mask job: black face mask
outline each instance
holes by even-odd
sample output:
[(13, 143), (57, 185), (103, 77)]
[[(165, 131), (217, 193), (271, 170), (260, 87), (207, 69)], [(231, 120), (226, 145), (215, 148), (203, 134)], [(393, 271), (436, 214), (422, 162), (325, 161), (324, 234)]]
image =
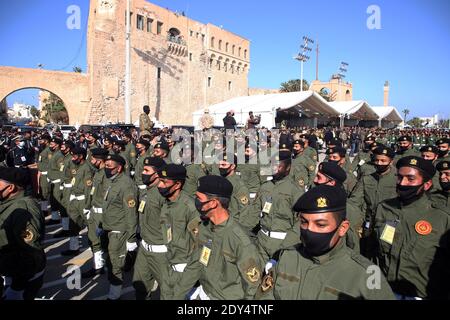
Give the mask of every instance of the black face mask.
[(283, 179), (286, 175), (285, 172), (280, 172), (280, 171), (278, 172), (271, 177), (273, 177), (273, 181), (279, 181)]
[(219, 168), (220, 175), (223, 177), (225, 177), (229, 174), (230, 170), (229, 172), (230, 167), (228, 168)]
[(419, 193), (418, 193), (420, 189), (423, 185), (413, 186), (405, 186), (397, 184), (396, 190), (398, 195), (400, 199), (403, 203), (408, 204), (413, 202), (417, 199), (423, 194), (423, 190)]
[(156, 177), (152, 179), (156, 174), (156, 172), (150, 175), (144, 174), (140, 175), (142, 176), (142, 181), (146, 186), (150, 186), (156, 179)]
[(202, 219), (202, 220), (206, 220), (208, 219), (207, 214), (214, 208), (211, 208), (207, 210), (206, 211), (202, 210), (203, 206), (213, 200), (210, 200), (205, 202), (201, 202), (200, 199), (196, 198), (195, 199), (195, 206), (198, 212), (199, 212)]
[(330, 246), (330, 242), (332, 238), (336, 232), (338, 228), (331, 232), (327, 233), (321, 233), (313, 232), (307, 229), (300, 228), (301, 238), (302, 243), (303, 243), (308, 254), (315, 257), (320, 256), (326, 253), (332, 249)]
[(440, 180), (439, 182), (441, 187), (443, 191), (450, 191), (450, 182), (444, 182)]
[(371, 147), (372, 143), (365, 143), (364, 146), (363, 150), (367, 152), (368, 151), (372, 148)]
[(83, 159), (79, 159), (75, 160), (72, 160), (72, 163), (76, 165), (80, 165), (80, 164), (82, 160)]
[(339, 160), (333, 160), (329, 159), (328, 162), (332, 163), (336, 163), (334, 164), (339, 165)]
[(49, 147), (50, 151), (53, 152), (56, 150), (56, 147), (51, 148), (53, 147)]
[(113, 177), (115, 174), (116, 176), (116, 173), (112, 173), (114, 172), (112, 171), (116, 169), (108, 168), (105, 167), (105, 176), (109, 179)]
[(400, 151), (404, 152), (408, 150), (409, 148), (409, 146), (399, 146)]
[(441, 158), (445, 156), (448, 152), (448, 150), (439, 150), (438, 153), (439, 157), (441, 157)]
[(376, 169), (376, 172), (380, 174), (385, 172), (389, 169), (390, 165), (389, 164), (387, 165), (374, 165)]
[(164, 198), (168, 198), (173, 195), (176, 191), (177, 190), (171, 191), (170, 190), (173, 186), (172, 184), (172, 186), (164, 188), (159, 188), (158, 186), (158, 190), (162, 197), (163, 196)]

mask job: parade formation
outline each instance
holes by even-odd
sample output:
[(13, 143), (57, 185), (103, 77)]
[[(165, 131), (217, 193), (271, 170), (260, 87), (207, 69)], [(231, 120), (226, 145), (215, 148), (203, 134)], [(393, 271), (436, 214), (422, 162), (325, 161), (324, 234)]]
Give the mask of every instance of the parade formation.
[(210, 129), (212, 122), (204, 118), (204, 129), (191, 132), (174, 127), (156, 129), (149, 117), (150, 108), (144, 105), (138, 128), (112, 127), (73, 131), (65, 139), (58, 129), (23, 130), (1, 127), (0, 154), (0, 293), (4, 300), (31, 300), (38, 297), (51, 263), (45, 250), (46, 227), (60, 225), (62, 230), (51, 235), (55, 239), (69, 239), (60, 255), (71, 259), (83, 253), (80, 243), (88, 239), (90, 258), (82, 267), (81, 278), (86, 281), (100, 275), (107, 285), (104, 293), (109, 300), (121, 299), (124, 285), (131, 285), (136, 299), (195, 300), (236, 300), (397, 299), (401, 300), (446, 299), (450, 298), (450, 134), (448, 129), (385, 129), (376, 127), (264, 128), (259, 125), (258, 116), (250, 114), (245, 128), (236, 128), (232, 111), (228, 112), (222, 129)]

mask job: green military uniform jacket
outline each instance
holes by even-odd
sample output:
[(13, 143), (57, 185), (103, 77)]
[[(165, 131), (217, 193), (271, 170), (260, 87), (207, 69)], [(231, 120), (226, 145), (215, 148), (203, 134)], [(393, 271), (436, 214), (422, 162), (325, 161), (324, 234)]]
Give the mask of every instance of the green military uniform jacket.
[(189, 195), (194, 195), (197, 190), (197, 183), (199, 179), (200, 178), (208, 174), (206, 167), (204, 164), (196, 164), (192, 163), (186, 166), (186, 179), (185, 183), (183, 187), (183, 191), (187, 193)]
[(147, 244), (152, 245), (160, 245), (164, 244), (164, 239), (162, 229), (161, 210), (165, 202), (165, 198), (161, 196), (158, 190), (157, 186), (153, 186), (146, 189), (146, 193), (142, 198), (140, 202), (138, 210), (139, 214), (139, 218), (140, 234), (142, 238)]
[(48, 154), (49, 164), (48, 177), (50, 181), (61, 180), (61, 184), (62, 182), (62, 172), (64, 168), (63, 166), (64, 164), (64, 156), (60, 150), (55, 150), (57, 151), (51, 152)]
[(430, 196), (434, 206), (440, 209), (446, 211), (450, 216), (450, 192), (448, 191), (438, 190), (433, 192), (432, 192)]
[(251, 230), (255, 226), (247, 225), (246, 223), (248, 220), (248, 216), (250, 213), (250, 197), (249, 192), (247, 188), (241, 180), (240, 176), (234, 174), (226, 177), (226, 179), (233, 185), (233, 189), (228, 210), (235, 220), (241, 223), (247, 229)]
[(421, 157), (421, 153), (416, 150), (415, 151), (414, 147), (403, 152), (399, 151), (399, 153), (398, 151), (394, 159), (394, 163), (395, 163), (400, 159), (404, 157), (411, 156)]
[(315, 162), (308, 157), (303, 154), (299, 155), (297, 157), (292, 160), (290, 175), (293, 179), (295, 183), (298, 183), (299, 187), (302, 188), (312, 186), (315, 175), (316, 166), (316, 162)]
[[(238, 170), (241, 174), (241, 178), (244, 183), (248, 188), (249, 189), (249, 193), (256, 194), (258, 191), (261, 185), (264, 181), (261, 180), (260, 171), (260, 167), (258, 163), (245, 163), (247, 164), (242, 164), (238, 166)], [(256, 159), (251, 158), (249, 161), (257, 161), (257, 155), (255, 155)]]
[(23, 190), (14, 197), (0, 202), (0, 274), (5, 276), (30, 278), (35, 274), (43, 270), (46, 263), (46, 259), (44, 251), (41, 244), (45, 234), (45, 228), (43, 216), (41, 214), (37, 202), (33, 199), (25, 195)]
[(38, 157), (37, 165), (38, 171), (43, 172), (48, 172), (49, 168), (49, 164), (50, 160), (49, 158), (49, 154), (51, 154), (50, 148), (47, 146), (46, 148), (42, 150)]
[(133, 169), (136, 167), (136, 163), (137, 159), (136, 158), (136, 149), (133, 143), (131, 143), (131, 142), (127, 144), (125, 148), (125, 152), (127, 153), (130, 163), (131, 168)]
[(91, 190), (93, 183), (93, 177), (95, 172), (93, 166), (88, 162), (86, 161), (77, 168), (76, 174), (72, 181), (73, 185), (70, 193), (68, 211), (70, 213), (80, 214), (88, 207)]
[(104, 202), (106, 191), (112, 181), (106, 177), (104, 169), (97, 169), (94, 173), (92, 181), (92, 186), (89, 193), (88, 201), (86, 205), (86, 209), (97, 208), (101, 208)]
[(424, 298), (439, 298), (448, 299), (450, 275), (450, 242), (449, 238), (450, 216), (442, 210), (434, 207), (426, 194), (409, 205), (402, 204), (398, 198), (383, 201), (377, 208), (375, 224), (375, 229), (378, 240), (377, 262), (395, 292), (403, 295)]
[(317, 155), (317, 151), (313, 148), (309, 146), (308, 146), (304, 148), (303, 154), (311, 159), (315, 163), (317, 163), (318, 159)]
[(188, 264), (183, 274), (181, 279), (174, 288), (175, 295), (175, 299), (184, 299), (189, 290), (199, 281), (208, 297), (213, 300), (230, 300), (253, 299), (261, 279), (262, 263), (255, 248), (247, 234), (231, 215), (228, 220), (219, 225), (215, 225), (211, 222), (199, 225), (198, 240), (199, 245), (191, 256)]
[(135, 165), (135, 173), (133, 178), (138, 189), (139, 197), (144, 196), (146, 192), (147, 186), (143, 184), (142, 179), (142, 174), (144, 167), (144, 160), (148, 157), (150, 157), (151, 153), (150, 154), (148, 150), (147, 151), (144, 155), (139, 155), (137, 161)]
[(136, 200), (137, 198), (137, 191), (134, 183), (129, 176), (128, 176), (122, 172), (121, 173), (110, 179), (111, 180), (106, 191), (102, 206), (103, 216), (103, 229), (109, 231), (114, 231), (127, 232), (127, 242), (136, 242), (137, 216)]
[(292, 300), (334, 300), (365, 299), (380, 300), (395, 299), (394, 295), (385, 278), (381, 275), (380, 289), (371, 289), (367, 287), (373, 273), (367, 272), (371, 265), (369, 261), (346, 246), (342, 239), (330, 252), (318, 257), (309, 257), (301, 245), (281, 252), (279, 259), (272, 272), (273, 281), (265, 277), (258, 291), (258, 297), (265, 299)]
[(198, 223), (199, 214), (195, 207), (194, 201), (192, 197), (182, 191), (175, 201), (169, 201), (166, 198), (161, 210), (161, 219), (164, 242), (168, 247), (168, 251), (167, 256), (169, 264), (173, 265), (187, 262), (195, 247), (195, 242), (192, 233), (189, 228), (190, 225)]
[(354, 171), (358, 171), (358, 167), (362, 167), (365, 164), (370, 162), (371, 160), (371, 152), (359, 151), (353, 160), (351, 164), (351, 168), (352, 172)]

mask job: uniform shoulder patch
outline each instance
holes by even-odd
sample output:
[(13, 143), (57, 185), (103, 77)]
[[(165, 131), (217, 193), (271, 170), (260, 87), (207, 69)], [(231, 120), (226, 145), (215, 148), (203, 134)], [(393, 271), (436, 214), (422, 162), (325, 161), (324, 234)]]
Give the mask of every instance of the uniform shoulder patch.
[(33, 231), (30, 227), (27, 227), (23, 233), (22, 232), (22, 237), (25, 243), (29, 244), (30, 243), (35, 239), (35, 235)]
[(315, 167), (316, 166), (312, 165), (310, 166), (309, 167), (310, 172), (311, 171), (315, 171)]
[(73, 174), (71, 175), (76, 175), (77, 171), (76, 169), (72, 169), (71, 173)]
[(86, 186), (90, 187), (90, 185), (91, 187), (93, 183), (91, 179), (87, 179), (86, 182)]
[(127, 204), (129, 208), (132, 208), (136, 206), (136, 202), (134, 198), (135, 197), (129, 197), (127, 200)]
[(298, 182), (298, 183), (300, 187), (304, 187), (305, 183), (303, 179), (299, 179)]
[(246, 195), (242, 195), (241, 197), (240, 195), (240, 200), (243, 205), (247, 205), (249, 202), (249, 200), (247, 196)]
[(131, 152), (130, 153), (131, 158), (132, 157), (136, 157), (136, 153), (133, 151)]
[(260, 278), (261, 273), (260, 272), (256, 266), (251, 266), (253, 267), (248, 268), (246, 272), (246, 275), (248, 279), (251, 283), (256, 283)]

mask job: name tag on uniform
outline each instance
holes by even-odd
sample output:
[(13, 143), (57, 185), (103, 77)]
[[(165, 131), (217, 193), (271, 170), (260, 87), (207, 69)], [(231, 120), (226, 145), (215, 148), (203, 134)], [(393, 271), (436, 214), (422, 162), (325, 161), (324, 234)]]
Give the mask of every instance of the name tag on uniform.
[(60, 170), (58, 171), (63, 172), (64, 168), (64, 167), (63, 163), (60, 167)]
[(167, 238), (167, 242), (170, 243), (172, 240), (172, 229), (170, 225), (166, 226), (168, 227), (167, 230), (166, 234)]
[(201, 263), (205, 266), (209, 265), (208, 264), (211, 252), (211, 249), (205, 246), (203, 246), (203, 247), (200, 258), (199, 262)]
[(394, 239), (395, 233), (395, 227), (389, 224), (386, 224), (382, 233), (380, 239), (389, 244), (392, 245)]
[(111, 187), (108, 187), (108, 188), (105, 193), (104, 197), (104, 201), (106, 201), (108, 196), (109, 191)]
[(268, 214), (269, 214), (271, 209), (272, 203), (273, 202), (266, 201), (263, 208), (262, 212)]
[(90, 195), (93, 196), (95, 192), (95, 186), (93, 186), (91, 190)]
[(42, 156), (39, 156), (38, 161), (41, 162), (42, 158)]
[(23, 156), (22, 155), (21, 160), (24, 162), (26, 162), (26, 158)]
[(72, 186), (76, 185), (75, 184), (76, 179), (74, 176), (71, 181)]
[(140, 203), (138, 210), (139, 213), (143, 213), (146, 203), (146, 201), (142, 200)]

